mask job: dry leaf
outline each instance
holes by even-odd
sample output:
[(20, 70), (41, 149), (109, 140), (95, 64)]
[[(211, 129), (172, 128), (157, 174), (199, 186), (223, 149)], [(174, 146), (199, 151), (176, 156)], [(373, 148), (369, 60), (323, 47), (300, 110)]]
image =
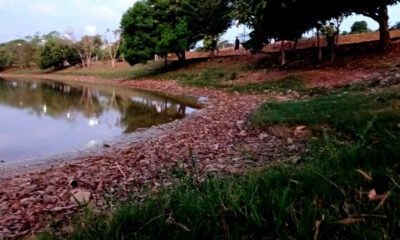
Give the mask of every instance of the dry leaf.
[(345, 218), (347, 219), (343, 219), (336, 222), (338, 224), (346, 225), (350, 225), (361, 222), (365, 220), (364, 218)]
[(368, 181), (373, 181), (372, 177), (370, 175), (363, 171), (359, 169), (356, 169), (356, 171), (366, 178)]
[(390, 194), (390, 191), (382, 195), (379, 195), (381, 200), (379, 204), (378, 205), (374, 210), (375, 211), (381, 208), (384, 204)]
[(71, 190), (72, 197), (69, 199), (73, 202), (76, 203), (78, 202), (79, 204), (84, 203), (88, 203), (90, 199), (91, 195), (91, 193), (85, 190), (81, 189), (77, 189), (72, 191)]
[(377, 194), (376, 195), (376, 191), (377, 190), (374, 189), (370, 190), (370, 191), (368, 195), (368, 198), (372, 201), (373, 201)]

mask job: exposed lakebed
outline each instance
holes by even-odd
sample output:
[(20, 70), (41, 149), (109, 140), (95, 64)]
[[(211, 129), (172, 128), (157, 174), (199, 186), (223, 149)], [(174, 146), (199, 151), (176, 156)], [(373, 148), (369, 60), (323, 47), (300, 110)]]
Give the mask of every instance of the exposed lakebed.
[(196, 111), (200, 106), (196, 99), (191, 97), (166, 95), (159, 93), (108, 85), (85, 84), (44, 80), (30, 80), (0, 79), (0, 161), (7, 163), (17, 162), (45, 158), (75, 150), (77, 150), (98, 146), (104, 142), (120, 136), (134, 132), (139, 129), (152, 127), (180, 119)]

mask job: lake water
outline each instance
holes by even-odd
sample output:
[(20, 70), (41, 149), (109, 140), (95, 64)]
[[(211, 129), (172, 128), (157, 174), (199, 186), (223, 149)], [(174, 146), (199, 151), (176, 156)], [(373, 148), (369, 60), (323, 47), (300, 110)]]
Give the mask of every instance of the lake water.
[(82, 149), (97, 145), (121, 135), (131, 133), (140, 128), (145, 128), (170, 122), (174, 120), (183, 118), (200, 107), (195, 98), (170, 96), (157, 93), (127, 88), (103, 85), (91, 85), (43, 80), (14, 80), (0, 78), (0, 162), (7, 163), (17, 161), (26, 161), (32, 159), (46, 158), (74, 150)]

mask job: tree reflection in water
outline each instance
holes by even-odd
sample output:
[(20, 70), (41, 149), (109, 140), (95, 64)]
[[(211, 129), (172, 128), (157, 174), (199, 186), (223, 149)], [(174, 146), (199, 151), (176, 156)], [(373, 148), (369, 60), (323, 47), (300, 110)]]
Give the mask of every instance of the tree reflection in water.
[[(52, 137), (62, 138), (63, 142), (79, 142), (83, 145), (90, 141), (103, 141), (124, 133), (130, 133), (140, 128), (145, 128), (166, 123), (176, 119), (182, 118), (189, 114), (199, 107), (196, 101), (181, 101), (176, 97), (169, 97), (154, 93), (145, 91), (99, 85), (85, 85), (50, 81), (28, 80), (12, 80), (0, 79), (0, 112), (1, 118), (0, 137), (9, 138), (19, 135), (17, 126), (13, 126), (14, 132), (3, 125), (16, 125), (10, 120), (16, 118), (23, 118), (23, 123), (32, 128), (39, 128), (52, 133), (40, 134), (48, 136), (40, 140), (51, 142)], [(32, 130), (27, 129), (23, 136), (33, 142), (39, 139), (29, 135)], [(7, 149), (2, 149), (0, 140), (0, 160)], [(5, 119), (7, 115), (11, 116), (9, 122)], [(56, 144), (61, 139), (53, 139)], [(15, 142), (22, 144), (23, 140)], [(62, 150), (64, 151), (71, 150), (71, 148)]]

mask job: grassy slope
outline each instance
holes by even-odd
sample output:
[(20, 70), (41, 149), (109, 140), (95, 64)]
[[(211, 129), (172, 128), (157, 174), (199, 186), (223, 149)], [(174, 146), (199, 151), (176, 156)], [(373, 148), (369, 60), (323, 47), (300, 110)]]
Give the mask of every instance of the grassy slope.
[[(177, 177), (178, 181), (173, 189), (163, 191), (139, 204), (134, 201), (122, 203), (114, 210), (110, 210), (99, 213), (86, 209), (84, 215), (76, 220), (72, 232), (60, 237), (68, 239), (312, 239), (316, 231), (315, 224), (319, 221), (318, 233), (319, 239), (380, 239), (395, 238), (400, 232), (400, 220), (398, 216), (400, 209), (400, 178), (399, 173), (400, 145), (400, 96), (398, 87), (391, 89), (381, 89), (376, 93), (361, 92), (337, 93), (305, 101), (278, 103), (265, 103), (253, 116), (252, 120), (255, 127), (263, 128), (277, 124), (293, 125), (304, 124), (313, 129), (315, 136), (306, 142), (308, 150), (299, 162), (249, 173), (243, 176), (209, 176), (205, 182), (197, 182), (195, 174), (186, 178), (178, 168), (171, 172), (171, 177)], [(374, 188), (378, 194), (389, 194), (384, 202), (368, 200), (368, 192)], [(360, 169), (373, 177), (371, 182), (355, 170)], [(50, 235), (41, 235), (41, 239), (53, 239), (58, 237)]]

